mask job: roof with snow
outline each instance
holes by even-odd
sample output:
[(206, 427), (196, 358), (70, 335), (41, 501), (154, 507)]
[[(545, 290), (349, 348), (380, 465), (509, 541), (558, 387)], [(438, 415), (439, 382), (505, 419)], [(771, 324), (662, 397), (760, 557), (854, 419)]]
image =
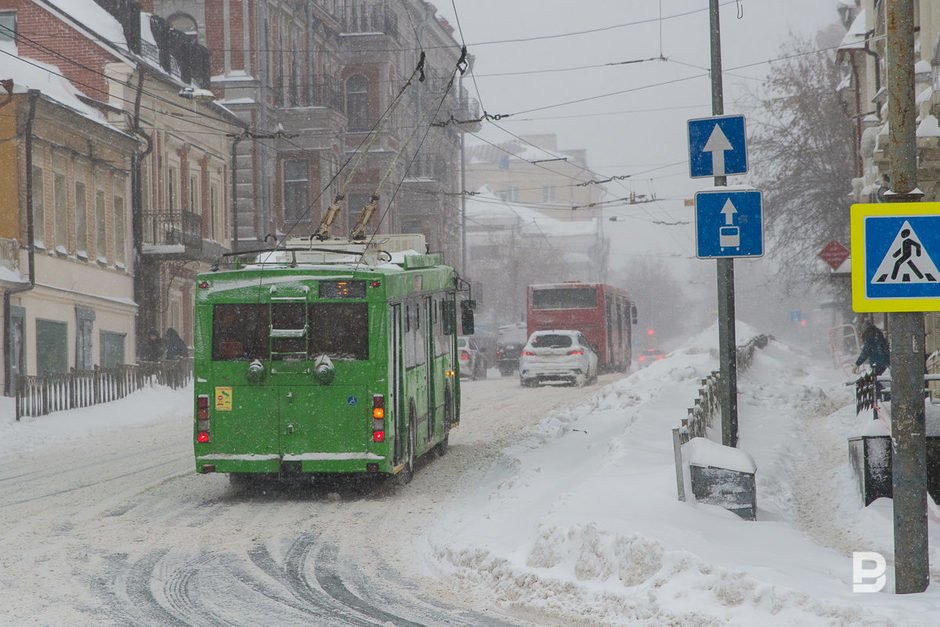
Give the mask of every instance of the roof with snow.
[(25, 93), (30, 89), (40, 90), (44, 96), (74, 111), (78, 114), (100, 124), (111, 127), (99, 110), (82, 101), (79, 96), (86, 96), (63, 76), (59, 67), (28, 58), (0, 54), (0, 74), (6, 78), (12, 78), (14, 82), (14, 93)]

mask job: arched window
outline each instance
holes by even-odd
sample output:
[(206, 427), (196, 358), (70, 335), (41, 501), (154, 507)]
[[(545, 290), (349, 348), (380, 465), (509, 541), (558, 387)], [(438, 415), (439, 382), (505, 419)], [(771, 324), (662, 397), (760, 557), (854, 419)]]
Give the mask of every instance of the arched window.
[(346, 112), (349, 130), (368, 130), (371, 126), (371, 117), (369, 107), (368, 80), (364, 75), (354, 75), (346, 80)]
[(167, 20), (168, 24), (173, 28), (185, 34), (195, 42), (198, 42), (198, 24), (193, 16), (183, 13), (177, 13), (170, 16)]

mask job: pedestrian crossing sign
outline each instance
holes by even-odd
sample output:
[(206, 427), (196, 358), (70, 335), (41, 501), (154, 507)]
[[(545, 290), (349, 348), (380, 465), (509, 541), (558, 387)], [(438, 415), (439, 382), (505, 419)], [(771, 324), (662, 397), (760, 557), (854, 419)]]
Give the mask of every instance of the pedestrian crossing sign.
[(940, 202), (925, 203), (902, 203), (858, 204), (851, 206), (851, 273), (853, 309), (857, 312), (909, 312), (940, 311)]

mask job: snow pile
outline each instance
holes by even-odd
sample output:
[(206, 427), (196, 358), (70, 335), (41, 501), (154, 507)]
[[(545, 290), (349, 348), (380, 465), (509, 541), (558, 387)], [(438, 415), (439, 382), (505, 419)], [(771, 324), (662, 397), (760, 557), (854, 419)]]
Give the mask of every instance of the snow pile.
[[(697, 392), (699, 380), (717, 367), (717, 330), (713, 326), (662, 361), (602, 389), (585, 404), (551, 413), (519, 443), (503, 451), (504, 457), (488, 471), (471, 498), (450, 503), (436, 529), (422, 541), (428, 576), (449, 575), (454, 591), (480, 596), (506, 611), (536, 622), (547, 615), (575, 623), (629, 624), (760, 625), (933, 624), (928, 615), (940, 606), (940, 593), (894, 597), (891, 566), (885, 593), (852, 594), (852, 551), (881, 551), (891, 565), (892, 535), (890, 500), (861, 509), (848, 463), (847, 438), (864, 430), (872, 416), (855, 414), (852, 391), (829, 365), (818, 366), (777, 341), (756, 353), (752, 367), (739, 375), (739, 413), (741, 446), (757, 465), (758, 521), (750, 522), (715, 506), (678, 502), (671, 433)], [(738, 324), (739, 344), (757, 332)], [(940, 524), (931, 522), (932, 547), (940, 540)]]

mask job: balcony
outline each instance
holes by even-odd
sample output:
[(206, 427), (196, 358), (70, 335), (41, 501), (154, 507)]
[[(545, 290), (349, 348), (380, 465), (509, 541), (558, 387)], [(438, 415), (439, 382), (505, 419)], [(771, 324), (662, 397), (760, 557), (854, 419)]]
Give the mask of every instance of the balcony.
[(295, 108), (326, 107), (342, 113), (344, 109), (344, 93), (342, 83), (334, 78), (323, 81), (300, 84), (290, 84), (282, 78), (278, 78), (273, 86), (274, 104), (281, 108)]
[(387, 11), (385, 5), (364, 1), (362, 2), (354, 2), (348, 7), (343, 24), (344, 33), (368, 34), (379, 33), (391, 37), (397, 41), (399, 37), (397, 22), (397, 15), (392, 11)]
[(167, 212), (159, 210), (143, 211), (141, 216), (142, 226), (142, 253), (152, 255), (166, 255), (189, 258), (199, 258), (202, 250), (202, 217), (195, 213), (184, 211)]

